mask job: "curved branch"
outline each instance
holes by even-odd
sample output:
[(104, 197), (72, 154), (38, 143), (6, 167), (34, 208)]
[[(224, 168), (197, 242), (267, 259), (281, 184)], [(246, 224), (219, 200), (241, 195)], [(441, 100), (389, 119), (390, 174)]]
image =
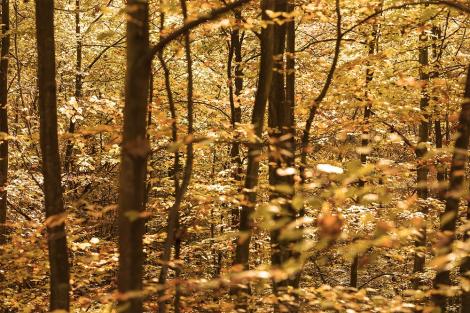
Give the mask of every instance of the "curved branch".
[(310, 108), (309, 114), (303, 134), (302, 140), (301, 155), (301, 176), (304, 182), (305, 165), (307, 156), (307, 151), (306, 149), (308, 145), (311, 127), (319, 105), (325, 97), (331, 85), (337, 66), (339, 60), (341, 44), (344, 33), (342, 33), (342, 18), (341, 14), (340, 1), (336, 0), (336, 12), (337, 18), (336, 29), (337, 35), (333, 60), (323, 88), (317, 98), (313, 102)]
[(116, 46), (120, 43), (125, 39), (126, 39), (126, 35), (124, 36), (123, 36), (113, 43), (102, 50), (94, 59), (86, 68), (87, 71), (91, 69), (102, 56), (110, 49)]
[(148, 62), (153, 59), (154, 56), (167, 45), (174, 40), (198, 26), (205, 23), (216, 19), (222, 15), (251, 1), (252, 0), (238, 0), (220, 8), (212, 10), (210, 13), (201, 16), (194, 20), (189, 21), (161, 39), (158, 43), (151, 48), (146, 58), (147, 63)]
[(351, 32), (355, 29), (361, 25), (378, 16), (379, 16), (385, 12), (402, 9), (415, 6), (432, 4), (435, 5), (442, 5), (470, 14), (470, 7), (453, 1), (443, 0), (429, 0), (431, 1), (425, 0), (426, 1), (421, 0), (416, 2), (406, 3), (399, 5), (392, 6), (381, 10), (379, 10), (368, 16), (353, 26), (346, 30), (342, 34), (343, 36)]
[(366, 282), (361, 285), (361, 286), (357, 288), (360, 289), (361, 289), (373, 281), (381, 277), (386, 276), (396, 276), (395, 274), (391, 273), (382, 273), (370, 279)]

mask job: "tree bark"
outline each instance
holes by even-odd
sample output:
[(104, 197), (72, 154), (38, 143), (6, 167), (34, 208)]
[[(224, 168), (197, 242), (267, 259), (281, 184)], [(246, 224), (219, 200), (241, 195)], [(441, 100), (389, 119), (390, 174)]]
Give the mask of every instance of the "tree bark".
[[(427, 84), (423, 88), (420, 103), (420, 108), (423, 118), (419, 126), (419, 141), (416, 148), (417, 166), (417, 192), (418, 198), (424, 201), (429, 197), (428, 182), (428, 177), (429, 169), (424, 158), (427, 152), (427, 143), (429, 140), (429, 114), (426, 112), (428, 108), (430, 99), (427, 87), (429, 80), (429, 75), (427, 67), (429, 65), (428, 36), (425, 32), (421, 32), (419, 39), (419, 51), (420, 79)], [(427, 238), (425, 221), (428, 211), (427, 204), (423, 203), (420, 203), (420, 211), (424, 216), (423, 225), (421, 225), (419, 237), (415, 242), (416, 251), (414, 257), (413, 273), (416, 275), (424, 271), (425, 259), (424, 252), (426, 245)], [(413, 282), (415, 289), (419, 287), (420, 281), (419, 277), (414, 277)]]
[[(314, 119), (318, 110), (319, 106), (326, 96), (333, 80), (340, 56), (342, 39), (344, 34), (342, 30), (342, 15), (341, 11), (340, 0), (335, 0), (335, 10), (337, 18), (336, 23), (336, 37), (334, 53), (331, 65), (322, 89), (320, 93), (310, 105), (309, 113), (304, 130), (302, 132), (302, 136), (300, 142), (300, 162), (299, 166), (300, 178), (300, 189), (301, 193), (304, 193), (304, 186), (307, 179), (306, 174), (308, 154), (310, 150), (310, 134)], [(305, 216), (305, 207), (301, 207), (299, 214), (301, 216)], [(300, 284), (302, 269), (297, 276), (297, 284)]]
[(142, 292), (142, 278), (144, 254), (143, 249), (143, 237), (145, 226), (143, 213), (146, 188), (145, 182), (146, 174), (147, 156), (150, 150), (149, 144), (146, 135), (146, 123), (148, 99), (150, 64), (143, 56), (149, 51), (148, 1), (128, 0), (126, 8), (129, 16), (127, 20), (127, 64), (123, 135), (121, 157), (119, 196), (119, 260), (118, 289), (121, 294), (120, 307), (124, 313), (137, 313), (142, 312), (142, 299), (140, 294), (129, 297), (131, 292)]
[[(232, 30), (227, 68), (227, 72), (229, 83), (229, 94), (231, 110), (231, 123), (234, 130), (241, 121), (241, 114), (242, 116), (240, 97), (243, 87), (243, 71), (241, 63), (242, 63), (242, 44), (243, 36), (238, 29), (239, 25), (236, 25), (236, 29)], [(232, 176), (237, 183), (242, 180), (242, 159), (240, 153), (240, 143), (236, 137), (232, 144), (230, 151), (231, 162), (233, 167), (233, 172)], [(232, 228), (236, 230), (239, 226), (240, 214), (240, 209), (238, 206), (231, 209)], [(238, 23), (241, 23), (241, 13), (238, 9), (235, 13), (235, 17)], [(233, 59), (235, 62), (235, 66), (233, 66)], [(233, 72), (235, 77), (233, 79)]]
[[(294, 174), (283, 175), (282, 169), (295, 167), (295, 140), (294, 117), (294, 94), (295, 82), (292, 69), (287, 73), (286, 52), (287, 24), (292, 24), (285, 22), (280, 25), (275, 22), (274, 31), (274, 59), (273, 74), (269, 104), (269, 162), (270, 166), (269, 173), (269, 183), (274, 190), (271, 195), (271, 201), (280, 208), (280, 213), (272, 217), (276, 223), (275, 227), (271, 232), (271, 261), (273, 268), (282, 270), (284, 265), (293, 260), (294, 256), (292, 246), (297, 239), (289, 235), (287, 240), (283, 238), (283, 230), (296, 219), (296, 212), (290, 203), (294, 193)], [(274, 293), (281, 299), (295, 283), (295, 276), (287, 279), (273, 282)], [(280, 300), (275, 306), (275, 311), (285, 310), (289, 312), (295, 311), (294, 305)], [(274, 11), (284, 13), (288, 11), (288, 0), (278, 0)], [(289, 82), (288, 87), (286, 80), (287, 76)]]
[[(455, 234), (458, 217), (458, 213), (460, 201), (464, 192), (465, 167), (467, 160), (470, 132), (470, 66), (468, 70), (463, 102), (462, 103), (457, 129), (458, 135), (456, 139), (450, 170), (449, 186), (446, 192), (446, 203), (445, 210), (441, 217), (440, 232), (441, 230), (441, 244), (437, 246), (437, 257), (443, 257), (452, 252), (452, 245), (455, 239)], [(446, 269), (438, 271), (434, 279), (434, 288), (445, 288), (451, 284), (450, 277), (450, 271)], [(436, 293), (433, 297), (434, 303), (441, 308), (441, 312), (446, 312), (446, 297)], [(462, 300), (462, 305), (467, 300), (463, 295)]]
[[(362, 148), (367, 148), (369, 144), (369, 119), (371, 115), (372, 103), (369, 99), (369, 86), (374, 76), (374, 72), (369, 63), (366, 70), (365, 89), (365, 103), (364, 112), (363, 116), (365, 129), (362, 136), (361, 145)], [(372, 31), (370, 39), (368, 39), (368, 54), (369, 58), (373, 56), (376, 52), (378, 43), (379, 30), (379, 26), (376, 22), (372, 27)], [(350, 286), (356, 288), (358, 281), (359, 257), (358, 255), (354, 255), (353, 261), (351, 265), (350, 278)], [(367, 161), (368, 153), (363, 151), (360, 154), (360, 160), (362, 165), (366, 165)], [(360, 178), (358, 185), (362, 188), (366, 185), (366, 181)], [(377, 11), (382, 9), (383, 1), (380, 6), (375, 10)]]
[[(432, 50), (433, 62), (434, 66), (433, 70), (430, 74), (430, 78), (438, 78), (440, 75), (440, 60), (442, 56), (443, 52), (445, 48), (442, 42), (442, 33), (439, 27), (434, 25), (431, 30), (432, 36), (433, 41), (431, 46)], [(438, 182), (437, 195), (440, 200), (445, 201), (445, 190), (444, 186), (446, 178), (446, 163), (441, 161), (442, 160), (437, 160), (437, 164), (436, 166), (437, 172), (436, 177)], [(440, 117), (440, 112), (437, 112), (438, 116), (434, 123), (435, 141), (435, 145), (436, 149), (443, 149), (443, 136)], [(449, 20), (449, 13), (447, 16), (445, 30), (447, 29)], [(434, 101), (439, 101), (438, 97), (434, 96)], [(441, 42), (440, 46), (437, 45), (437, 41)], [(446, 35), (446, 31), (444, 31), (444, 36)]]
[[(8, 111), (7, 107), (8, 103), (8, 69), (9, 61), (8, 57), (10, 44), (9, 25), (10, 25), (9, 16), (9, 0), (2, 0), (1, 7), (2, 13), (1, 32), (2, 38), (1, 42), (0, 61), (0, 133), (9, 134), (8, 119)], [(6, 239), (7, 195), (6, 186), (7, 188), (8, 166), (8, 140), (0, 140), (0, 245), (5, 243)]]
[(70, 292), (68, 253), (64, 221), (65, 215), (63, 196), (62, 192), (60, 162), (57, 129), (57, 110), (55, 49), (54, 30), (54, 0), (49, 0), (35, 1), (36, 7), (36, 25), (38, 60), (38, 77), (40, 128), (40, 144), (43, 164), (42, 168), (44, 179), (44, 186), (46, 223), (48, 235), (48, 240), (50, 271), (50, 310), (69, 310), (69, 290)]
[[(162, 286), (166, 283), (168, 271), (168, 264), (171, 258), (171, 250), (175, 244), (175, 252), (178, 259), (181, 245), (181, 241), (177, 236), (179, 221), (180, 209), (191, 180), (194, 160), (194, 155), (192, 139), (194, 130), (193, 125), (194, 116), (193, 111), (194, 104), (193, 93), (193, 72), (192, 70), (193, 64), (191, 52), (190, 32), (184, 33), (185, 55), (187, 66), (188, 79), (187, 86), (187, 109), (188, 131), (188, 139), (186, 153), (186, 160), (181, 183), (176, 189), (175, 201), (169, 212), (167, 230), (167, 237), (165, 241), (162, 258), (162, 268), (160, 273), (159, 282)], [(180, 3), (184, 19), (187, 20), (188, 16), (186, 0), (180, 0)], [(167, 312), (166, 301), (159, 301), (159, 313), (163, 313)], [(180, 299), (179, 290), (177, 290), (177, 296), (174, 303), (175, 310), (180, 310), (180, 305), (179, 301)], [(159, 293), (160, 299), (164, 296), (165, 288)], [(178, 160), (175, 157), (175, 162)]]
[[(76, 101), (79, 106), (81, 101), (82, 95), (82, 55), (83, 45), (81, 36), (80, 17), (80, 0), (75, 0), (75, 24), (76, 46), (75, 86), (74, 96)], [(66, 147), (64, 165), (64, 169), (65, 173), (69, 173), (71, 169), (72, 163), (73, 150), (74, 146), (72, 140), (68, 140)], [(72, 134), (75, 132), (76, 124), (72, 116), (69, 123), (68, 133)]]
[[(272, 78), (273, 58), (273, 43), (274, 35), (272, 26), (269, 25), (261, 30), (261, 53), (259, 69), (258, 82), (251, 122), (254, 128), (257, 137), (256, 142), (249, 143), (247, 170), (244, 185), (246, 191), (244, 193), (244, 203), (240, 213), (239, 236), (237, 242), (234, 265), (241, 265), (245, 270), (249, 269), (249, 249), (253, 228), (252, 214), (255, 206), (256, 198), (256, 188), (258, 183), (260, 160), (260, 156), (262, 152), (262, 135), (264, 127), (264, 119), (266, 108), (266, 104), (269, 96)], [(247, 301), (246, 297), (249, 292), (248, 288), (233, 287), (231, 293), (237, 295), (237, 309), (246, 311), (247, 307)], [(274, 0), (261, 0), (262, 17), (265, 21), (269, 19), (265, 10), (274, 10)]]
[[(461, 297), (461, 308), (460, 313), (468, 313), (468, 308), (470, 308), (470, 290), (463, 290)], [(470, 280), (470, 256), (466, 256), (462, 262), (460, 269), (460, 275)], [(467, 203), (466, 219), (467, 223), (470, 221), (470, 200), (468, 200)], [(464, 242), (468, 242), (470, 239), (470, 230), (467, 230), (464, 235)], [(467, 79), (467, 86), (469, 85), (468, 78)], [(468, 102), (468, 98), (465, 100)]]

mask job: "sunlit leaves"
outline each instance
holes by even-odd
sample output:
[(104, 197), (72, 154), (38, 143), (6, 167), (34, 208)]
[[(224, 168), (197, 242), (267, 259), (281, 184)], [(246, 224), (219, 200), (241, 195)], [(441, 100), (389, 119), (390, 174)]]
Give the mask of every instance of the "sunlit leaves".
[(344, 172), (344, 170), (342, 168), (328, 164), (318, 164), (317, 167), (318, 170), (322, 172), (328, 173), (339, 174), (343, 174)]

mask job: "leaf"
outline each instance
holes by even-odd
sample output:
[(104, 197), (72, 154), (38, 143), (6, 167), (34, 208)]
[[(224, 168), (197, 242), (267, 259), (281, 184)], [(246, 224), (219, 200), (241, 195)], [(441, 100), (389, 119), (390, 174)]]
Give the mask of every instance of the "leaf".
[(344, 172), (344, 170), (340, 167), (335, 166), (328, 164), (318, 164), (317, 166), (317, 170), (321, 171), (321, 172), (337, 174), (343, 174)]
[(297, 171), (296, 169), (292, 167), (287, 167), (289, 168), (278, 168), (276, 171), (276, 173), (280, 176), (289, 176), (294, 175), (298, 172)]
[(113, 31), (104, 31), (106, 32), (102, 32), (98, 34), (96, 38), (97, 38), (98, 41), (103, 41), (113, 36), (116, 33)]

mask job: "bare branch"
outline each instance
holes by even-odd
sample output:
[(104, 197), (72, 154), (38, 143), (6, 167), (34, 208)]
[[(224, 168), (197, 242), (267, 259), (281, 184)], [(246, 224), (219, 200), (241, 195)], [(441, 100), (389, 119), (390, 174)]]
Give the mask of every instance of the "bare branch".
[(179, 37), (184, 34), (198, 26), (205, 23), (216, 19), (222, 15), (251, 1), (252, 0), (238, 0), (227, 5), (223, 7), (212, 10), (209, 14), (203, 15), (196, 19), (188, 22), (178, 28), (166, 36), (161, 39), (158, 43), (151, 48), (147, 57), (146, 61), (150, 62), (156, 54), (171, 42)]

